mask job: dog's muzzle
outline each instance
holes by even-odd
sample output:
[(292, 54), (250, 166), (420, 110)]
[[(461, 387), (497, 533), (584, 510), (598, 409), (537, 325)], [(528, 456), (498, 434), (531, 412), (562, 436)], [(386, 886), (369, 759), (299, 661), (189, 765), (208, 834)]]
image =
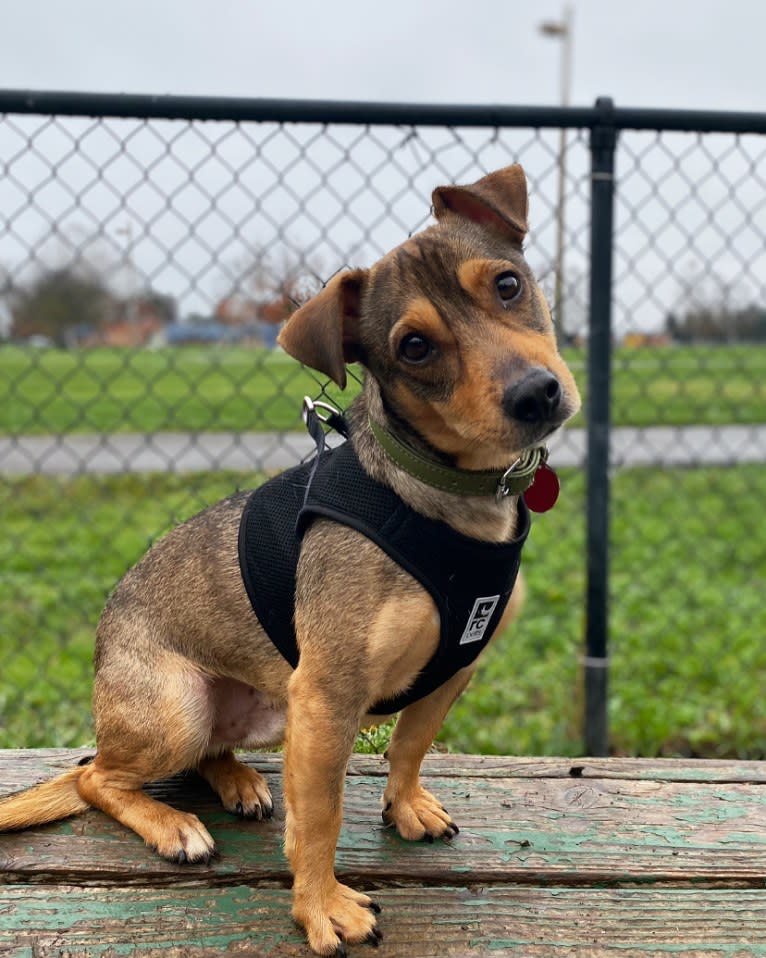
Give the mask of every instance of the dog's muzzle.
[(503, 410), (510, 418), (526, 424), (543, 424), (555, 420), (562, 402), (563, 392), (560, 382), (555, 375), (545, 368), (537, 366), (531, 368), (523, 377), (505, 390), (502, 401)]

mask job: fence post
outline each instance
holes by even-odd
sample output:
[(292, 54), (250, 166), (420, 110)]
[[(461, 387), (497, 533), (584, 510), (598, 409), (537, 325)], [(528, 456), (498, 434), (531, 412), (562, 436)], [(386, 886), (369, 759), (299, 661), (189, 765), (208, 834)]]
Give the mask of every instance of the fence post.
[(591, 128), (590, 140), (591, 166), (590, 294), (589, 313), (587, 428), (587, 535), (586, 653), (584, 660), (585, 702), (585, 746), (588, 755), (607, 755), (609, 743), (607, 711), (608, 645), (609, 536), (609, 464), (612, 327), (611, 310), (614, 180), (614, 163), (617, 133), (613, 120), (613, 102), (607, 98), (598, 98), (596, 108), (600, 115)]

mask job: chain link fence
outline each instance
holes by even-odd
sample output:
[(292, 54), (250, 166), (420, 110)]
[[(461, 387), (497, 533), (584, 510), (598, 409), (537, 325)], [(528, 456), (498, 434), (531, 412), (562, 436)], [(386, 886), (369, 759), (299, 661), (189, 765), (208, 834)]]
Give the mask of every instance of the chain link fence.
[[(68, 745), (90, 740), (89, 703), (93, 634), (104, 599), (120, 575), (168, 528), (213, 501), (298, 461), (312, 448), (300, 425), (301, 397), (326, 393), (341, 406), (350, 400), (273, 348), (279, 324), (294, 306), (341, 268), (367, 265), (429, 221), (430, 191), (444, 182), (469, 182), (512, 161), (523, 163), (531, 186), (528, 259), (553, 304), (562, 347), (586, 398), (586, 408), (551, 450), (565, 482), (561, 504), (536, 523), (525, 560), (531, 595), (517, 634), (490, 658), (444, 730), (447, 743), (470, 750), (577, 753), (582, 747), (580, 678), (586, 584), (584, 471), (588, 417), (589, 283), (591, 279), (591, 110), (497, 112), (445, 107), (443, 118), (409, 106), (390, 116), (373, 105), (351, 105), (348, 116), (304, 105), (113, 98), (46, 101), (8, 94), (0, 101), (0, 371), (0, 746)], [(625, 753), (766, 754), (766, 712), (756, 675), (766, 667), (762, 602), (766, 563), (766, 535), (760, 513), (766, 490), (766, 140), (762, 132), (698, 132), (686, 124), (619, 123), (614, 204), (611, 361), (610, 718), (612, 749)], [(557, 204), (559, 176), (564, 176), (564, 205)]]

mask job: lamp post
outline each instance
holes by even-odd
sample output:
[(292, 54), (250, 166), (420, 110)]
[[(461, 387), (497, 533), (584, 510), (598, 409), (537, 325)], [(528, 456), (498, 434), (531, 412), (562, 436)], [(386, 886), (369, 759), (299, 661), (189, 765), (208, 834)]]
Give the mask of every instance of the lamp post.
[[(564, 334), (564, 263), (565, 217), (566, 156), (567, 134), (566, 128), (562, 125), (559, 132), (557, 226), (556, 235), (556, 268), (555, 272), (554, 321), (557, 336), (562, 343)], [(538, 27), (543, 35), (561, 40), (560, 75), (560, 102), (562, 106), (568, 106), (570, 102), (572, 63), (572, 8), (566, 4), (560, 21), (544, 21)]]
[(125, 272), (127, 281), (127, 287), (125, 303), (125, 318), (130, 323), (135, 323), (137, 316), (137, 300), (139, 284), (138, 273), (131, 252), (133, 244), (133, 223), (129, 218), (124, 226), (116, 228), (115, 233), (126, 238), (126, 243), (123, 258), (123, 268)]

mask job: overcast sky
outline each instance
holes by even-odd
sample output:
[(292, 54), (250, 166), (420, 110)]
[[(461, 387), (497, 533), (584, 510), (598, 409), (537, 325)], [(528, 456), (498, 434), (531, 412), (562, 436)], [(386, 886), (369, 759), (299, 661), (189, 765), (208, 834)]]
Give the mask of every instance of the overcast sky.
[[(1, 0), (0, 85), (13, 88), (276, 97), (553, 104), (559, 100), (559, 42), (539, 34), (541, 20), (561, 17), (561, 0), (385, 0), (375, 3), (353, 0), (114, 0)], [(766, 106), (763, 41), (766, 34), (766, 2), (758, 0), (573, 0), (574, 22), (573, 104), (589, 106), (598, 95), (611, 95), (619, 105), (761, 110)]]

